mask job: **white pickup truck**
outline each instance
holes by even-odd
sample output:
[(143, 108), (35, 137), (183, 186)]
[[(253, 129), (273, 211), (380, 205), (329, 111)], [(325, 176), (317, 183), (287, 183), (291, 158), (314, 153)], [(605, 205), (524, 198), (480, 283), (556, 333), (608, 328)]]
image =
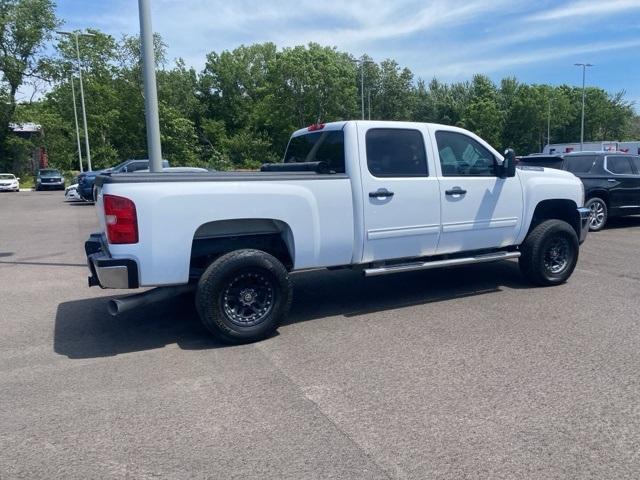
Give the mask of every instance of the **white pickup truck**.
[(110, 301), (109, 308), (113, 315), (148, 302), (194, 289), (197, 309), (206, 328), (229, 342), (255, 341), (273, 333), (287, 313), (293, 296), (289, 272), (322, 268), (353, 268), (368, 276), (518, 258), (523, 275), (536, 285), (562, 284), (572, 273), (588, 229), (589, 211), (583, 207), (583, 183), (569, 172), (535, 167), (516, 168), (512, 150), (503, 156), (475, 134), (456, 127), (422, 123), (367, 121), (346, 121), (311, 126), (293, 133), (282, 164), (265, 165), (261, 172), (171, 173), (131, 173), (99, 176), (97, 206), (102, 232), (91, 235), (85, 246), (90, 270), (89, 284), (109, 288), (161, 287), (143, 293)]

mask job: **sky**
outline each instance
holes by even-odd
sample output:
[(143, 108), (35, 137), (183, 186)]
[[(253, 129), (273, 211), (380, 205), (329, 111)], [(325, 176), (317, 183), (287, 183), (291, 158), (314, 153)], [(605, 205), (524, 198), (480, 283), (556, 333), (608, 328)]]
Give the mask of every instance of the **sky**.
[[(183, 58), (187, 64), (202, 70), (207, 52), (235, 49), (238, 45), (270, 41), (283, 48), (313, 42), (334, 47), (358, 57), (366, 53), (376, 61), (393, 58), (402, 66), (410, 68), (416, 79), (451, 81), (469, 80), (476, 73), (486, 74), (495, 81), (511, 75), (526, 83), (582, 85), (582, 71), (574, 63), (594, 63), (587, 71), (586, 84), (603, 88), (611, 93), (626, 90), (627, 100), (634, 101), (636, 111), (640, 111), (640, 0), (523, 1), (519, 0), (345, 0), (299, 1), (279, 0), (151, 0), (153, 29), (162, 36), (167, 45), (169, 59)], [(57, 14), (65, 22), (64, 29), (95, 28), (115, 36), (139, 33), (138, 1), (133, 0), (58, 0)]]

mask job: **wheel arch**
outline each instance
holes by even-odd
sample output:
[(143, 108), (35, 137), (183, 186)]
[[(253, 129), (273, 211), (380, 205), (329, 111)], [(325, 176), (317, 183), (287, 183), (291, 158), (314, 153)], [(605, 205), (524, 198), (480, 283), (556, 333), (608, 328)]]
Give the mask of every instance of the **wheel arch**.
[(190, 257), (190, 276), (198, 276), (211, 261), (231, 251), (242, 249), (255, 249), (264, 251), (274, 256), (289, 270), (293, 268), (295, 260), (295, 245), (293, 232), (289, 225), (281, 220), (270, 218), (249, 218), (245, 219), (232, 219), (207, 222), (199, 226), (195, 231), (193, 236)]
[(538, 224), (545, 220), (553, 219), (562, 220), (568, 223), (575, 231), (578, 238), (580, 238), (581, 226), (581, 220), (578, 211), (578, 207), (575, 201), (567, 199), (547, 199), (539, 202), (536, 206), (527, 232), (527, 236)]
[(609, 207), (610, 206), (609, 201), (609, 192), (605, 189), (591, 189), (593, 190), (588, 190), (585, 195), (585, 202), (595, 197), (600, 198), (604, 201), (605, 201), (606, 206)]

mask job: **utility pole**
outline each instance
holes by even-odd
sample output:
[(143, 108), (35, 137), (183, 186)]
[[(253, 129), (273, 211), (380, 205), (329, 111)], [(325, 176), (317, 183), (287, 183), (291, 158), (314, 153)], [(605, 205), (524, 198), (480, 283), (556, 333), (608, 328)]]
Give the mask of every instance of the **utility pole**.
[(138, 0), (139, 8), (141, 51), (143, 67), (143, 76), (144, 88), (147, 140), (147, 144), (149, 159), (150, 172), (163, 172), (162, 161), (157, 93), (153, 36), (151, 17), (150, 0)]
[(92, 170), (90, 149), (87, 122), (83, 83), (82, 72), (79, 48), (79, 42), (78, 37), (80, 36), (91, 37), (96, 35), (89, 33), (60, 31), (56, 33), (63, 35), (72, 36), (75, 38), (75, 42), (77, 61), (77, 66), (79, 78), (81, 98), (81, 103), (85, 138), (86, 154), (88, 165), (88, 171)]
[(371, 120), (371, 89), (368, 89), (368, 120)]
[(581, 139), (580, 143), (581, 147), (580, 150), (583, 151), (584, 141), (584, 132), (585, 110), (585, 86), (586, 68), (595, 66), (589, 63), (576, 63), (573, 65), (582, 67), (582, 104), (581, 127)]
[(73, 102), (74, 117), (76, 133), (79, 162), (80, 170), (81, 174), (83, 171), (83, 165), (81, 147), (80, 135), (79, 131), (77, 110), (74, 84), (73, 75), (70, 75), (70, 79)]

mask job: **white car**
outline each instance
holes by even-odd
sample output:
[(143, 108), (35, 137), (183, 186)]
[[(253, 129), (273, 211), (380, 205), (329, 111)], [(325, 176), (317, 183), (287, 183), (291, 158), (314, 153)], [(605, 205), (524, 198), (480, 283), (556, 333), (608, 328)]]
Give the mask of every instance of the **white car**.
[(0, 173), (0, 191), (9, 191), (18, 192), (20, 187), (19, 186), (19, 182), (20, 178), (16, 177), (14, 174), (4, 173)]
[(570, 172), (533, 167), (516, 168), (513, 150), (500, 154), (477, 135), (458, 127), (412, 122), (348, 121), (314, 125), (292, 134), (282, 163), (263, 165), (262, 172), (173, 173), (133, 173), (98, 176), (96, 183), (98, 191), (96, 206), (102, 232), (91, 235), (85, 246), (90, 272), (89, 285), (113, 288), (164, 287), (109, 302), (111, 314), (195, 288), (196, 308), (206, 328), (228, 342), (245, 342), (264, 338), (275, 331), (289, 309), (293, 293), (289, 272), (325, 268), (349, 268), (370, 276), (518, 258), (523, 276), (536, 285), (558, 285), (569, 279), (578, 261), (579, 247), (588, 233), (589, 209), (584, 208), (584, 184)]
[(84, 200), (80, 195), (78, 191), (78, 183), (71, 185), (65, 189), (65, 200), (68, 201), (82, 201)]

